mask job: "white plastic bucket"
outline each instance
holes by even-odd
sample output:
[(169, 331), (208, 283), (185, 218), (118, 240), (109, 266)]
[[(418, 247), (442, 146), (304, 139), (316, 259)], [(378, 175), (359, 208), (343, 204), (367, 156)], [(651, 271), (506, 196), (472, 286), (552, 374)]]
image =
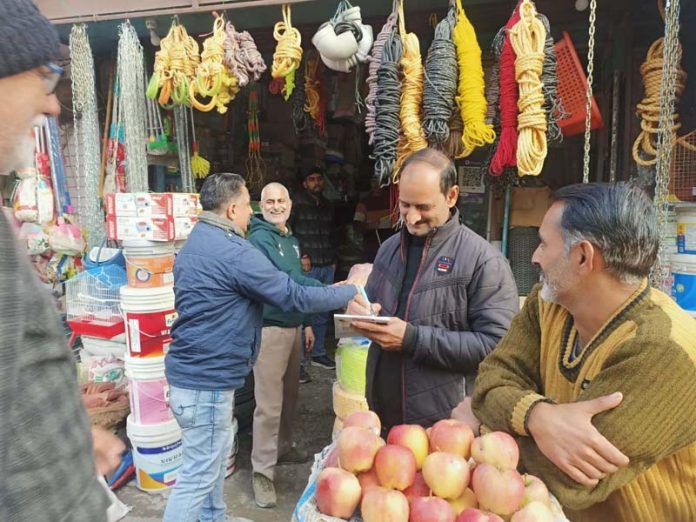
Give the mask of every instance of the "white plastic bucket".
[(671, 257), (671, 270), (673, 281), (672, 290), (672, 294), (677, 303), (685, 310), (691, 312), (696, 312), (696, 255), (676, 254)]
[(677, 219), (677, 242), (679, 254), (696, 254), (696, 206), (690, 205), (679, 205), (676, 207)]
[(175, 420), (156, 425), (143, 425), (134, 421), (133, 416), (129, 415), (127, 419), (127, 433), (132, 445), (137, 487), (142, 490), (147, 492), (164, 490), (174, 485), (176, 481), (177, 472), (182, 463), (182, 440), (180, 428)]
[(661, 235), (666, 254), (671, 255), (678, 253), (678, 237), (677, 214), (674, 206), (669, 206), (666, 211), (664, 217), (664, 222), (662, 226)]
[(133, 357), (157, 357), (165, 355), (171, 342), (170, 330), (177, 316), (174, 305), (174, 293), (172, 287), (138, 288), (127, 286), (120, 287), (121, 306), (126, 328), (126, 335), (129, 354)]
[(174, 417), (169, 407), (169, 387), (165, 375), (164, 356), (145, 358), (136, 358), (125, 356), (125, 370), (130, 392), (129, 397), (133, 421), (139, 424), (146, 425), (160, 424), (171, 421)]
[(175, 246), (173, 242), (158, 242), (142, 240), (123, 241), (124, 252), (126, 260), (128, 281), (129, 286), (139, 288), (150, 288), (173, 285), (174, 281), (173, 272), (173, 267), (175, 255)]
[(238, 450), (238, 423), (236, 417), (233, 417), (232, 424), (230, 439), (230, 449), (227, 456), (227, 461), (226, 465), (225, 478), (231, 476), (234, 472), (236, 468), (236, 457)]

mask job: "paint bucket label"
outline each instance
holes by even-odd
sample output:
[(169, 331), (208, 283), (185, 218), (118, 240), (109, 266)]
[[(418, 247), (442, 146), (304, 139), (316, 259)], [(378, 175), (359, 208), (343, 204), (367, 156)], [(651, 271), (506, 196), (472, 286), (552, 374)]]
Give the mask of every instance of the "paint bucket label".
[(690, 311), (696, 311), (696, 274), (673, 272), (673, 296), (678, 304), (685, 310)]
[(144, 491), (153, 491), (167, 489), (175, 484), (178, 470), (182, 463), (183, 448), (181, 439), (170, 444), (151, 447), (147, 447), (137, 443), (132, 437), (134, 462), (136, 469), (137, 486)]
[(163, 374), (161, 378), (149, 380), (130, 379), (129, 382), (131, 410), (133, 414), (135, 422), (145, 425), (152, 425), (167, 422), (174, 418), (169, 405), (169, 387)]
[(150, 312), (133, 312), (125, 311), (126, 323), (126, 332), (128, 349), (131, 356), (141, 357), (160, 356), (166, 354), (171, 341), (170, 330), (178, 315), (174, 309), (164, 311)]
[(126, 254), (128, 285), (137, 288), (150, 288), (173, 285), (174, 281), (173, 270), (174, 258), (174, 254), (144, 256), (134, 256)]

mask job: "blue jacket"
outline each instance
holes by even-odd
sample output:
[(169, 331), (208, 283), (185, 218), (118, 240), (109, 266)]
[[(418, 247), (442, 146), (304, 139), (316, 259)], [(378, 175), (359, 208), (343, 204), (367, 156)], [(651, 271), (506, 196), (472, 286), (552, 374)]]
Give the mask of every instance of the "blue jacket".
[(353, 285), (338, 287), (304, 287), (295, 283), (283, 272), (278, 270), (263, 254), (247, 241), (233, 232), (205, 222), (198, 222), (176, 259), (174, 267), (176, 308), (179, 316), (172, 328), (172, 342), (165, 360), (166, 376), (170, 385), (193, 390), (228, 390), (240, 388), (257, 358), (261, 336), (263, 304), (270, 304), (288, 312), (318, 313), (330, 311), (345, 306), (357, 291)]

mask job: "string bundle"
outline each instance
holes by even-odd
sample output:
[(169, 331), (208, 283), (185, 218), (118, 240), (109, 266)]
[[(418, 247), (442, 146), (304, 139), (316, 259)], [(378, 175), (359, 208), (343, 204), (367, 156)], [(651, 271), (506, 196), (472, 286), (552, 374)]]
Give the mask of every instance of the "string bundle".
[(248, 149), (248, 156), (246, 162), (246, 179), (249, 185), (252, 190), (260, 190), (263, 185), (263, 179), (265, 171), (265, 163), (261, 156), (261, 146), (259, 125), (258, 118), (258, 95), (257, 91), (254, 87), (249, 94), (248, 113), (248, 134), (249, 138)]
[(484, 76), (481, 58), (481, 51), (474, 28), (466, 16), (460, 0), (456, 0), (457, 10), (457, 21), (454, 28), (453, 37), (456, 46), (459, 69), (459, 76), (457, 101), (464, 127), (462, 137), (464, 149), (462, 155), (464, 157), (468, 156), (477, 148), (492, 143), (495, 139), (495, 133), (491, 125), (485, 122), (487, 106), (484, 91)]
[[(311, 119), (309, 115), (305, 110), (307, 99), (305, 89), (305, 84), (303, 75), (300, 75), (296, 82), (295, 88), (291, 96), (292, 110), (292, 120), (295, 131), (298, 135), (309, 128)], [(306, 56), (302, 59), (306, 61)]]
[(308, 113), (316, 125), (322, 135), (325, 131), (325, 114), (326, 104), (321, 95), (320, 66), (320, 60), (318, 54), (315, 53), (306, 59), (304, 74), (304, 84), (306, 100), (304, 111)]
[(456, 48), (452, 39), (452, 34), (456, 20), (456, 13), (455, 8), (451, 7), (446, 17), (436, 26), (433, 40), (429, 49), (425, 64), (425, 80), (423, 100), (423, 126), (425, 137), (431, 145), (444, 144), (449, 137), (449, 122), (456, 106), (455, 98), (457, 90), (458, 73)]
[(541, 80), (543, 69), (546, 32), (542, 23), (537, 17), (536, 8), (530, 0), (523, 0), (519, 8), (520, 19), (510, 31), (510, 40), (517, 57), (515, 61), (515, 70), (519, 91), (518, 110), (519, 108), (518, 123), (517, 164), (519, 175), (540, 175), (547, 152), (546, 129), (547, 131), (546, 114), (544, 108), (544, 97)]
[(374, 140), (374, 133), (376, 125), (375, 116), (376, 118), (377, 78), (377, 72), (381, 62), (384, 45), (392, 31), (395, 29), (397, 21), (397, 12), (395, 8), (387, 19), (379, 34), (375, 40), (369, 59), (369, 63), (367, 83), (368, 87), (368, 93), (365, 99), (366, 112), (365, 119), (365, 130), (369, 138), (369, 144), (372, 145)]
[(396, 160), (397, 146), (399, 140), (401, 84), (399, 73), (399, 63), (403, 51), (401, 39), (395, 28), (385, 42), (382, 53), (382, 61), (377, 72), (377, 91), (373, 155), (375, 162), (374, 176), (379, 180), (381, 186), (386, 186), (389, 182), (393, 167)]
[(551, 35), (550, 23), (547, 17), (541, 13), (537, 13), (537, 17), (542, 23), (546, 32), (546, 39), (544, 49), (544, 61), (541, 79), (543, 86), (544, 100), (544, 108), (546, 113), (547, 125), (547, 140), (554, 142), (558, 142), (562, 141), (563, 137), (558, 121), (568, 116), (558, 95), (557, 88), (558, 81), (557, 74), (557, 59), (552, 33)]
[(277, 22), (274, 27), (273, 37), (277, 42), (276, 50), (273, 56), (273, 61), (271, 73), (273, 78), (285, 78), (285, 83), (283, 89), (284, 99), (287, 101), (292, 93), (295, 82), (295, 73), (299, 66), (302, 58), (301, 35), (299, 31), (291, 25), (291, 8), (288, 4), (282, 6), (283, 21)]
[(226, 32), (227, 36), (224, 45), (225, 51), (223, 59), (223, 63), (237, 79), (240, 87), (245, 87), (251, 81), (258, 81), (267, 68), (262, 56), (258, 49), (252, 35), (247, 31), (237, 32), (233, 24), (228, 21), (226, 25)]
[(509, 31), (521, 19), (517, 7), (507, 23), (502, 33), (502, 46), (500, 50), (498, 74), (499, 88), (499, 102), (500, 125), (501, 129), (496, 150), (491, 160), (490, 171), (493, 175), (501, 175), (506, 167), (515, 167), (516, 159), (518, 135), (517, 129), (518, 121), (517, 115), (518, 91), (515, 74), (515, 65), (516, 55), (511, 43)]
[(155, 54), (154, 71), (147, 88), (147, 96), (152, 99), (157, 98), (160, 105), (166, 106), (171, 99), (177, 104), (189, 104), (189, 85), (195, 76), (196, 68), (200, 61), (198, 43), (188, 35), (184, 26), (179, 24), (175, 17), (167, 35), (161, 39), (159, 51)]
[[(189, 89), (190, 102), (193, 107), (203, 112), (208, 112), (215, 108), (221, 115), (227, 111), (227, 106), (234, 98), (239, 91), (239, 87), (237, 77), (231, 74), (229, 69), (223, 63), (223, 56), (225, 52), (225, 42), (227, 38), (224, 19), (219, 15), (215, 20), (212, 35), (204, 41), (201, 56), (201, 61), (196, 70), (195, 81), (190, 82)], [(196, 95), (209, 97), (210, 101), (206, 104), (197, 100)]]

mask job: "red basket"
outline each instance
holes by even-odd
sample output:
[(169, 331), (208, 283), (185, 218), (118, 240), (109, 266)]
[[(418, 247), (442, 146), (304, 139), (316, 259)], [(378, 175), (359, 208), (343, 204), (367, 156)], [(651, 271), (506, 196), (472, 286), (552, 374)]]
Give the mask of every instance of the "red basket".
[[(580, 61), (572, 41), (568, 33), (564, 31), (562, 39), (555, 44), (555, 50), (557, 57), (557, 88), (558, 96), (562, 103), (564, 109), (568, 116), (558, 121), (564, 137), (583, 133), (585, 129), (587, 85), (585, 71)], [(591, 129), (597, 129), (603, 127), (603, 120), (594, 96), (591, 102)]]

